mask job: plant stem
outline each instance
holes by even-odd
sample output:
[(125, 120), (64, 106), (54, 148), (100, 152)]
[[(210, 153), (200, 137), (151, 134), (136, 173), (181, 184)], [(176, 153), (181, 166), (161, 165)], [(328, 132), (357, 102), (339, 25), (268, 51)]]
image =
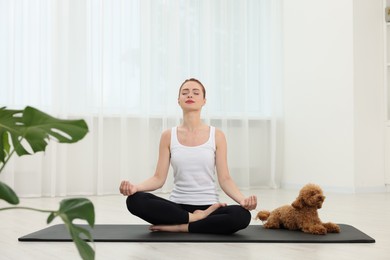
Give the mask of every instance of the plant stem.
[(10, 207), (0, 208), (0, 211), (6, 210), (17, 209), (22, 209), (36, 211), (40, 212), (49, 213), (55, 212), (56, 211), (49, 210), (45, 210), (39, 209), (28, 207), (21, 207), (17, 206), (19, 207)]
[(2, 165), (0, 169), (0, 175), (2, 171), (6, 164), (9, 160), (15, 151), (15, 149), (13, 149), (11, 153), (7, 156), (7, 158)]

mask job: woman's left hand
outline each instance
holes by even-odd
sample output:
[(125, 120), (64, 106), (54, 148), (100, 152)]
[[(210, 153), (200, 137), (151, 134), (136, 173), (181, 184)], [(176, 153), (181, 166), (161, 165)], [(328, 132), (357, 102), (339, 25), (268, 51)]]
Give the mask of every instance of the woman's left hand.
[(252, 210), (256, 208), (257, 206), (257, 197), (255, 195), (251, 195), (253, 196), (250, 196), (241, 201), (240, 205), (244, 208), (248, 210)]

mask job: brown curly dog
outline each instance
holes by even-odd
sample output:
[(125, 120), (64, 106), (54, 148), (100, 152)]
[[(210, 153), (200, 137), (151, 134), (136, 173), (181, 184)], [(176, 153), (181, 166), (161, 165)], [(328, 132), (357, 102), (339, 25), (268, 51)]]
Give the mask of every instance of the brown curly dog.
[(275, 229), (284, 228), (290, 230), (300, 230), (306, 233), (324, 235), (328, 233), (340, 233), (340, 227), (336, 224), (329, 222), (324, 224), (320, 219), (317, 210), (321, 208), (325, 198), (321, 189), (318, 185), (312, 184), (307, 184), (300, 190), (299, 195), (291, 205), (287, 205), (277, 208), (271, 212), (267, 211), (261, 211), (258, 213), (256, 218), (264, 222), (264, 228)]

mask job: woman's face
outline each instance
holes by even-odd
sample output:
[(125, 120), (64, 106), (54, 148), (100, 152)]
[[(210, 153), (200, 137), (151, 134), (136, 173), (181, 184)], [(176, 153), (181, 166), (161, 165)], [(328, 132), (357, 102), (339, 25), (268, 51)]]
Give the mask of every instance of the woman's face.
[(181, 87), (178, 100), (179, 104), (182, 108), (183, 109), (201, 109), (206, 102), (202, 88), (197, 82), (192, 81), (188, 81)]

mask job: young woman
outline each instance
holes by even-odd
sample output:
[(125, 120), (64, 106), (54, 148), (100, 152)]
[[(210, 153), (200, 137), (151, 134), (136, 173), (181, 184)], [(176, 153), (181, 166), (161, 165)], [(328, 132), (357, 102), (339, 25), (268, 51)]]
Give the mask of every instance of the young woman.
[[(220, 130), (202, 123), (200, 115), (202, 108), (206, 102), (206, 92), (202, 82), (192, 78), (184, 81), (179, 90), (178, 102), (183, 112), (183, 123), (162, 133), (160, 141), (158, 162), (154, 175), (140, 184), (134, 184), (128, 181), (122, 181), (120, 185), (120, 193), (128, 197), (126, 203), (129, 211), (133, 214), (152, 224), (150, 231), (184, 232), (225, 234), (230, 234), (245, 228), (249, 225), (251, 218), (250, 210), (256, 209), (258, 199), (254, 195), (246, 197), (242, 194), (230, 176), (227, 161), (227, 145), (224, 133)], [(166, 180), (170, 163), (174, 171), (174, 188), (168, 200), (148, 193), (162, 187)], [(216, 169), (218, 182), (223, 191), (240, 205), (229, 205), (219, 202), (215, 180), (215, 170)]]

